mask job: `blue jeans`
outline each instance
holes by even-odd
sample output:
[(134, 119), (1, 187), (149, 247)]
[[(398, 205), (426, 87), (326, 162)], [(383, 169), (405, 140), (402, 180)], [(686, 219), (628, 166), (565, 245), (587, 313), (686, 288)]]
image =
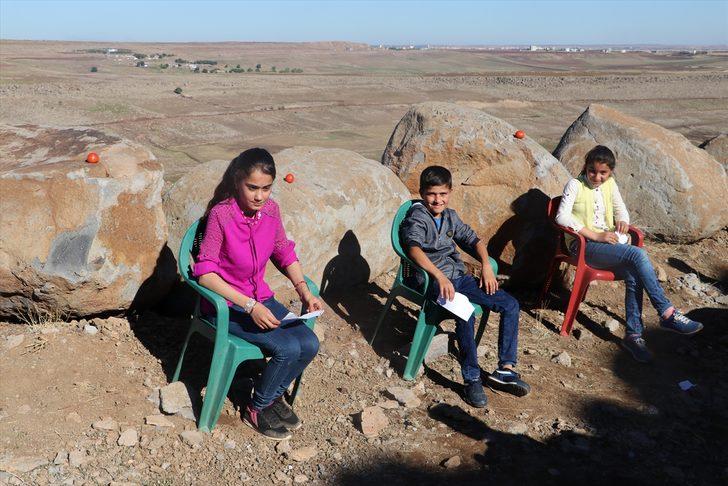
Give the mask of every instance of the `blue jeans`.
[[(517, 359), (517, 348), (519, 313), (519, 305), (516, 299), (504, 291), (499, 289), (492, 295), (487, 294), (484, 290), (479, 287), (477, 279), (470, 275), (465, 275), (452, 281), (456, 292), (463, 294), (473, 303), (478, 304), (487, 309), (500, 313), (500, 318), (498, 342), (499, 367), (507, 365), (516, 365)], [(469, 382), (480, 379), (481, 373), (477, 357), (477, 350), (474, 336), (475, 314), (467, 322), (460, 318), (456, 318), (456, 337), (460, 353), (459, 360), (464, 381)], [(438, 283), (434, 279), (428, 297), (435, 301), (438, 297), (440, 291)]]
[(655, 271), (649, 259), (646, 251), (642, 248), (625, 244), (611, 244), (591, 241), (587, 241), (585, 253), (586, 263), (593, 268), (609, 270), (613, 272), (617, 278), (625, 280), (625, 294), (626, 326), (628, 334), (640, 336), (644, 327), (642, 317), (643, 291), (646, 291), (653, 306), (661, 317), (672, 305), (665, 295), (657, 279)]
[[(302, 320), (295, 321), (271, 330), (260, 329), (248, 315), (231, 307), (229, 332), (261, 348), (264, 353), (270, 357), (267, 365), (256, 384), (251, 405), (254, 409), (261, 410), (267, 407), (277, 398), (281, 396), (292, 382), (298, 377), (317, 354), (319, 347), (319, 341), (314, 332), (306, 326)], [(279, 321), (289, 313), (288, 309), (272, 297), (261, 304), (268, 308)]]

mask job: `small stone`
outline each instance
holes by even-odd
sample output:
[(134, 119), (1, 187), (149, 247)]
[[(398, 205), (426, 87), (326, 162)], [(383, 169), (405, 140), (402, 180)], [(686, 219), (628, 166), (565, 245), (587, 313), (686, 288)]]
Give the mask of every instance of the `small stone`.
[(562, 351), (562, 352), (554, 356), (553, 356), (551, 361), (558, 364), (563, 366), (570, 367), (572, 366), (572, 361), (570, 356), (566, 351)]
[(665, 270), (662, 266), (658, 264), (659, 265), (655, 265), (655, 269), (657, 276), (658, 281), (661, 282), (667, 282), (668, 278), (667, 274)]
[(317, 449), (313, 446), (307, 446), (291, 451), (289, 457), (293, 460), (297, 462), (304, 462), (313, 458), (317, 453)]
[(519, 422), (510, 425), (508, 429), (508, 433), (516, 435), (521, 435), (526, 433), (528, 429), (528, 427), (525, 423)]
[(138, 434), (136, 428), (127, 428), (121, 433), (117, 442), (118, 445), (126, 447), (133, 447), (137, 445), (138, 441)]
[(284, 454), (289, 453), (292, 449), (290, 443), (291, 442), (287, 440), (283, 440), (278, 442), (275, 447), (276, 452), (280, 454)]
[(297, 474), (296, 476), (295, 474), (293, 481), (298, 484), (306, 483), (309, 480), (307, 476), (302, 474)]
[(92, 424), (92, 428), (99, 430), (113, 431), (117, 431), (119, 427), (117, 422), (110, 417), (106, 417), (97, 421)]
[(84, 331), (85, 333), (90, 335), (94, 335), (98, 333), (98, 328), (95, 326), (90, 324), (86, 324), (84, 327)]
[(580, 372), (578, 373), (577, 374), (577, 378), (582, 379), (586, 378), (585, 374), (584, 374)]
[(24, 340), (25, 336), (22, 334), (17, 334), (15, 335), (11, 335), (6, 338), (6, 341), (5, 346), (7, 350), (12, 349), (20, 345)]
[(85, 450), (77, 449), (70, 452), (68, 458), (70, 466), (77, 468), (83, 465), (87, 460), (87, 453)]
[(387, 368), (385, 371), (385, 375), (387, 378), (391, 378), (392, 374), (393, 376), (393, 372), (392, 368)]
[(56, 465), (66, 464), (68, 461), (69, 455), (67, 451), (59, 451), (56, 455), (53, 462)]
[(537, 351), (531, 348), (527, 348), (525, 349), (524, 350), (524, 354), (527, 355), (535, 355)]
[(410, 389), (402, 387), (388, 387), (387, 392), (390, 396), (396, 400), (402, 405), (408, 408), (413, 408), (418, 407), (421, 403), (420, 399), (416, 396), (414, 392)]
[(482, 345), (477, 347), (476, 351), (478, 359), (479, 358), (484, 358), (482, 357), (490, 358), (492, 353), (491, 352), (487, 345)]
[(177, 381), (166, 386), (160, 389), (160, 400), (162, 411), (168, 414), (176, 414), (186, 407), (192, 408), (192, 403), (186, 387), (183, 382)]
[(391, 400), (385, 400), (377, 403), (376, 406), (383, 409), (390, 410), (399, 408), (399, 403), (398, 401), (389, 399)]
[(319, 343), (323, 343), (325, 339), (326, 326), (322, 323), (316, 323), (314, 326), (313, 330), (315, 335), (317, 336)]
[(617, 333), (620, 328), (620, 325), (618, 321), (612, 318), (608, 319), (603, 322), (603, 326), (613, 334)]
[(188, 406), (181, 408), (177, 414), (177, 415), (182, 417), (188, 420), (195, 421), (196, 421), (196, 416), (195, 416), (193, 408), (189, 406)]
[(540, 370), (540, 366), (537, 364), (532, 364), (530, 365), (531, 369), (532, 369), (536, 371)]
[(332, 357), (328, 357), (325, 362), (325, 366), (328, 368), (332, 368), (334, 366), (335, 362), (335, 361)]
[(204, 437), (202, 433), (196, 430), (189, 430), (181, 433), (180, 436), (183, 442), (191, 447), (193, 447), (201, 445), (204, 439)]
[(152, 380), (150, 376), (147, 376), (144, 380), (143, 385), (148, 388), (153, 388), (153, 384)]
[(385, 428), (389, 425), (389, 421), (382, 409), (376, 406), (368, 407), (363, 410), (360, 415), (360, 425), (362, 433), (367, 437), (375, 437)]
[(448, 354), (449, 338), (449, 334), (442, 333), (434, 336), (432, 340), (429, 348), (424, 358), (424, 364), (430, 364), (435, 361), (439, 358)]
[(82, 419), (80, 416), (77, 412), (69, 412), (66, 416), (66, 421), (70, 421), (78, 423), (82, 423)]
[(161, 403), (160, 398), (160, 389), (158, 388), (154, 388), (151, 393), (147, 396), (147, 400), (155, 404), (156, 408), (159, 409)]
[(274, 473), (274, 477), (275, 477), (277, 481), (287, 483), (291, 481), (283, 471), (278, 470)]
[(49, 464), (47, 460), (39, 457), (23, 456), (16, 457), (8, 456), (0, 456), (0, 471), (6, 471), (16, 473), (26, 473), (44, 465)]
[(224, 443), (224, 449), (231, 450), (236, 448), (236, 442), (232, 439), (227, 439)]
[(412, 386), (412, 390), (415, 394), (419, 395), (423, 395), (426, 391), (425, 386), (423, 381), (419, 381), (413, 388)]
[(461, 460), (460, 456), (456, 455), (449, 458), (442, 463), (442, 466), (447, 469), (453, 469), (459, 467), (461, 464)]
[(174, 427), (174, 424), (162, 414), (156, 414), (145, 417), (145, 424), (150, 425), (161, 427)]

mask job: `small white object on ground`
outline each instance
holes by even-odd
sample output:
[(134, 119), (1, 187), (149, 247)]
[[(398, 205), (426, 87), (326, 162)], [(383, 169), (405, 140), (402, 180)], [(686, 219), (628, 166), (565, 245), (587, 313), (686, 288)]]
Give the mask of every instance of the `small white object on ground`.
[(695, 384), (688, 380), (684, 380), (680, 382), (679, 381), (678, 385), (682, 391), (686, 391), (696, 386)]

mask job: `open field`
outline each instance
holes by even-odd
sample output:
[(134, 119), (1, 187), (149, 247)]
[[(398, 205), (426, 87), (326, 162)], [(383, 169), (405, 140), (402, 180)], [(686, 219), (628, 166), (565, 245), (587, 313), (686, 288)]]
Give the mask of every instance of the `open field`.
[[(229, 159), (248, 146), (261, 145), (274, 150), (298, 144), (346, 148), (378, 161), (396, 123), (411, 104), (426, 101), (450, 101), (474, 106), (523, 129), (548, 149), (553, 149), (566, 128), (592, 102), (599, 102), (680, 132), (697, 144), (728, 127), (728, 53), (696, 54), (504, 52), (452, 50), (392, 51), (345, 43), (294, 44), (221, 43), (217, 44), (124, 44), (0, 41), (0, 122), (9, 124), (78, 125), (102, 127), (149, 146), (165, 166), (167, 181), (175, 180), (191, 166), (214, 159)], [(173, 64), (175, 59), (218, 61), (216, 66), (199, 64), (200, 68), (252, 68), (261, 63), (261, 73), (193, 73), (187, 68), (160, 68), (161, 63)], [(135, 67), (137, 58), (83, 52), (106, 47), (126, 48), (137, 54), (170, 53), (171, 57), (146, 61), (149, 68)], [(297, 74), (271, 72), (271, 66), (303, 69)]]

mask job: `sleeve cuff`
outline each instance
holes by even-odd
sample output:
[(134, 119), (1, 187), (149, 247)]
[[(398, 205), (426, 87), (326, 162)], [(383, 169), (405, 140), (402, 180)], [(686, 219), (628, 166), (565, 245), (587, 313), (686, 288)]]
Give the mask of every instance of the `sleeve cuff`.
[(217, 263), (210, 261), (201, 261), (203, 262), (198, 262), (194, 265), (193, 274), (196, 277), (209, 273), (219, 273), (219, 267)]

